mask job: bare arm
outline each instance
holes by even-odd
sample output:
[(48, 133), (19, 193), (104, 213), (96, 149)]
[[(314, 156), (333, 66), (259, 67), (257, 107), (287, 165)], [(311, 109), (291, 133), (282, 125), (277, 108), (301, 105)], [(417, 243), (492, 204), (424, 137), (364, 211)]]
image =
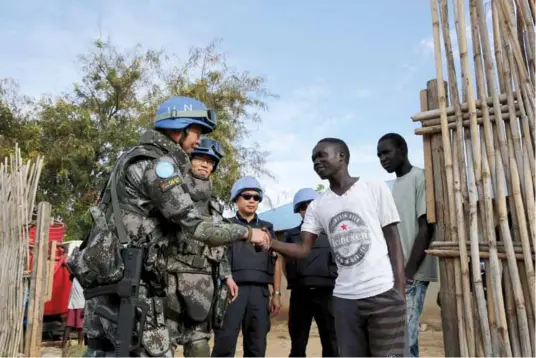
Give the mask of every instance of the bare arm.
[(394, 283), (395, 287), (404, 298), (405, 296), (405, 273), (403, 251), (401, 243), (397, 226), (397, 222), (386, 226), (382, 228), (383, 233), (387, 244), (388, 249), (388, 253), (391, 263), (393, 271), (394, 277)]
[(411, 253), (408, 261), (405, 268), (405, 275), (407, 279), (412, 279), (417, 271), (424, 260), (426, 256), (425, 250), (429, 247), (432, 237), (433, 232), (433, 228), (428, 224), (427, 219), (425, 214), (418, 219), (419, 229), (413, 245)]
[(285, 278), (287, 278), (286, 263), (284, 256), (280, 255), (279, 254), (278, 261), (282, 261), (281, 262), (282, 273), (284, 274)]
[(317, 238), (317, 235), (306, 231), (302, 231), (300, 236), (301, 240), (301, 244), (289, 243), (285, 243), (277, 240), (273, 240), (271, 244), (272, 250), (290, 258), (299, 259), (306, 258), (309, 254), (309, 253)]
[[(281, 257), (278, 257), (275, 263), (274, 272), (273, 290), (276, 291), (281, 291)], [(276, 253), (273, 254), (277, 255)]]

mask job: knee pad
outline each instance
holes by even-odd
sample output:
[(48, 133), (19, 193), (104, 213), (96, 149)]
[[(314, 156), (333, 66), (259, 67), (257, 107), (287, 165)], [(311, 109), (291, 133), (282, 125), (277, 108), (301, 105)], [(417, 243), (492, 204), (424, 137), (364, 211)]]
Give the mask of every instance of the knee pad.
[(207, 339), (204, 339), (196, 341), (192, 342), (189, 342), (184, 345), (184, 356), (187, 357), (210, 357), (210, 350), (209, 346), (208, 341)]

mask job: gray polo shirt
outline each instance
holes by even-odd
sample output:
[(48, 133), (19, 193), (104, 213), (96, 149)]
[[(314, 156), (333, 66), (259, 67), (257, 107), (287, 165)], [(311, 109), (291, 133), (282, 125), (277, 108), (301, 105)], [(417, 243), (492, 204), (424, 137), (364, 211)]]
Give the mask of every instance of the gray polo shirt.
[[(403, 248), (404, 258), (404, 264), (406, 265), (408, 261), (419, 229), (418, 218), (426, 213), (425, 182), (425, 174), (423, 169), (417, 167), (413, 167), (410, 172), (401, 177), (397, 177), (393, 182), (392, 187), (392, 192), (400, 218), (400, 222), (398, 226), (400, 236)], [(438, 262), (437, 257), (427, 255), (415, 275), (414, 279), (421, 281), (430, 281), (434, 282), (438, 280)]]

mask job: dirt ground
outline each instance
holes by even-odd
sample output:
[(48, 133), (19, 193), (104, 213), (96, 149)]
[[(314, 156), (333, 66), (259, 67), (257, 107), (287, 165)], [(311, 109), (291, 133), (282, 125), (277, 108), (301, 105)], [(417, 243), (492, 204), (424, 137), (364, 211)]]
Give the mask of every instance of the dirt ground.
[[(421, 328), (423, 329), (420, 334), (420, 355), (424, 357), (444, 357), (443, 338), (441, 328), (441, 323), (440, 310), (436, 303), (438, 284), (431, 284), (428, 290), (421, 320)], [(268, 357), (288, 357), (290, 350), (290, 342), (284, 314), (281, 314), (277, 319), (272, 322), (272, 328), (268, 336), (268, 345), (266, 353)], [(320, 357), (322, 352), (320, 341), (316, 324), (313, 324), (307, 349), (307, 356), (312, 357)], [(44, 347), (42, 351), (42, 356), (47, 357), (57, 357), (61, 355), (61, 349), (53, 347)], [(82, 353), (82, 347), (73, 346), (66, 349), (63, 356), (80, 356)], [(242, 357), (243, 353), (242, 344), (242, 337), (240, 336), (237, 344), (236, 357)], [(182, 357), (182, 349), (176, 352), (176, 357)]]
[[(420, 349), (420, 356), (425, 357), (444, 357), (443, 338), (441, 328), (441, 321), (440, 310), (436, 303), (436, 299), (438, 290), (438, 284), (431, 284), (428, 290), (421, 320), (421, 326), (426, 329), (421, 332), (419, 337)], [(290, 340), (288, 335), (287, 322), (283, 314), (277, 320), (272, 322), (272, 328), (268, 335), (268, 345), (266, 355), (269, 357), (288, 357), (290, 350)], [(320, 357), (323, 355), (317, 328), (315, 322), (313, 324), (307, 348), (307, 356), (312, 357)], [(242, 357), (243, 353), (242, 344), (242, 337), (240, 336), (237, 344), (236, 357)], [(182, 352), (178, 351), (176, 357), (183, 357)]]

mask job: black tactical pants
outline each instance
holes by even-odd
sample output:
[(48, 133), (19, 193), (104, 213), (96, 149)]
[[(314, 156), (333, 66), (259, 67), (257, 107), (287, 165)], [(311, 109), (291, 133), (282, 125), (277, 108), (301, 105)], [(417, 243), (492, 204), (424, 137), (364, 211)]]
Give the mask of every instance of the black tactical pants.
[(317, 325), (322, 346), (322, 357), (338, 357), (338, 349), (335, 331), (334, 316), (332, 306), (332, 289), (320, 288), (294, 288), (291, 292), (289, 311), (288, 327), (291, 340), (291, 346), (290, 357), (306, 357), (306, 349), (309, 337), (313, 317)]
[(270, 295), (268, 285), (257, 285), (243, 284), (239, 286), (239, 291), (237, 299), (231, 304), (228, 307), (222, 327), (214, 332), (214, 345), (212, 353), (212, 357), (235, 357), (236, 345), (240, 329), (242, 329), (243, 337), (243, 357), (265, 357), (267, 337), (270, 327)]

